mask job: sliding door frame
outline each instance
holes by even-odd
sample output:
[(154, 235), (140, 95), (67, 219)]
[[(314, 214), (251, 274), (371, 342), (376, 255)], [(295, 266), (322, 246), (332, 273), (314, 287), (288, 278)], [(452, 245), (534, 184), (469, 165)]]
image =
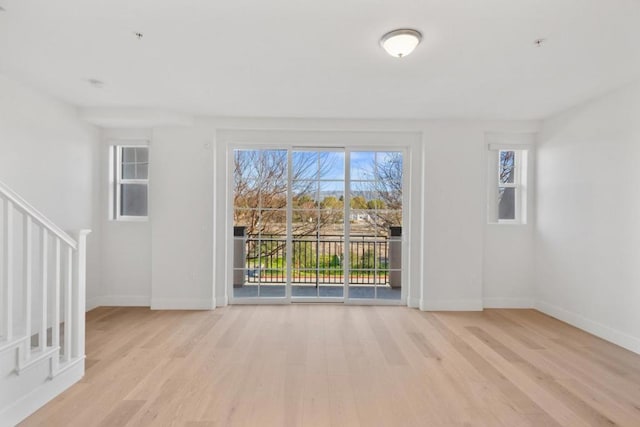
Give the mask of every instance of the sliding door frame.
[[(407, 236), (410, 236), (409, 173), (409, 159), (410, 147), (403, 145), (396, 146), (373, 144), (345, 144), (341, 146), (334, 144), (310, 143), (302, 145), (286, 144), (277, 144), (265, 142), (229, 142), (226, 147), (227, 174), (226, 179), (226, 229), (224, 234), (227, 238), (225, 260), (226, 270), (225, 277), (229, 304), (280, 304), (303, 303), (343, 303), (349, 305), (407, 305), (410, 286), (408, 273), (410, 256)], [(233, 235), (234, 217), (234, 150), (287, 150), (287, 183), (288, 187), (286, 213), (287, 217), (286, 270), (285, 297), (234, 297), (233, 276), (233, 249), (234, 239)], [(351, 298), (349, 286), (350, 269), (350, 233), (351, 167), (350, 160), (352, 152), (401, 152), (403, 157), (402, 185), (403, 189), (402, 202), (402, 232), (401, 299)], [(293, 240), (292, 225), (293, 209), (291, 185), (292, 181), (292, 155), (295, 150), (314, 151), (337, 151), (344, 152), (345, 171), (344, 182), (344, 242), (343, 278), (343, 297), (292, 297), (292, 258)]]

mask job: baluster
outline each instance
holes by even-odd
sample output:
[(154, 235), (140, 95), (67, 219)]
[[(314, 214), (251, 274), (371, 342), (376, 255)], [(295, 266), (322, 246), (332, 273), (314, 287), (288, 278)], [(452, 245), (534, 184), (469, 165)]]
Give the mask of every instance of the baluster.
[(4, 203), (3, 222), (3, 234), (4, 238), (3, 255), (3, 286), (4, 290), (3, 295), (3, 311), (5, 314), (3, 321), (3, 329), (1, 333), (7, 341), (11, 340), (13, 335), (13, 317), (12, 313), (13, 293), (13, 203), (8, 200)]
[(4, 238), (3, 255), (4, 260), (3, 265), (4, 297), (2, 310), (5, 314), (3, 321), (4, 330), (1, 332), (7, 341), (13, 338), (13, 269), (13, 215), (14, 210), (12, 202), (7, 199), (4, 205), (3, 222), (3, 234)]
[(91, 230), (83, 230), (79, 232), (77, 240), (77, 247), (74, 266), (75, 287), (74, 292), (73, 315), (74, 330), (73, 341), (73, 357), (85, 357), (85, 332), (86, 282), (86, 246), (87, 236)]
[(31, 354), (31, 339), (32, 309), (31, 305), (32, 301), (32, 221), (30, 216), (25, 213), (24, 216), (23, 239), (23, 277), (25, 290), (24, 299), (24, 313), (25, 333), (27, 337), (25, 344), (25, 348), (26, 350), (24, 355), (25, 361), (29, 361)]
[[(60, 242), (60, 238), (55, 238), (55, 256), (54, 297), (53, 314), (52, 337), (52, 348), (59, 348), (60, 344), (60, 285), (61, 263)], [(59, 357), (53, 357), (53, 369), (55, 373), (58, 367)]]
[(42, 272), (41, 280), (42, 288), (42, 300), (41, 313), (42, 315), (39, 342), (39, 348), (41, 351), (45, 351), (47, 342), (47, 331), (48, 327), (47, 323), (47, 314), (48, 297), (47, 293), (48, 271), (48, 234), (46, 229), (42, 227), (42, 236), (41, 240), (42, 248), (42, 264), (41, 262)]
[(65, 297), (65, 310), (64, 333), (64, 360), (67, 361), (71, 360), (71, 351), (72, 329), (72, 290), (73, 268), (73, 251), (71, 247), (67, 247), (67, 269)]

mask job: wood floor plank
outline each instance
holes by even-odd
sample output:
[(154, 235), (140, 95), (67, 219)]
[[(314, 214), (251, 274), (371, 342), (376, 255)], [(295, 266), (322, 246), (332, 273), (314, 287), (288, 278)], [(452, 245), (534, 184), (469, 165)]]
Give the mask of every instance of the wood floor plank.
[(530, 397), (514, 384), (513, 380), (509, 378), (497, 368), (491, 364), (489, 360), (475, 350), (469, 343), (465, 341), (449, 329), (446, 324), (433, 314), (428, 313), (424, 316), (453, 344), (457, 351), (463, 355), (492, 385), (497, 386), (513, 405), (515, 405), (519, 412), (525, 414), (534, 414), (544, 420), (546, 426), (561, 425), (553, 418)]
[(119, 402), (111, 412), (100, 422), (99, 427), (109, 427), (125, 425), (141, 408), (145, 403), (145, 401), (129, 400), (124, 400)]
[(529, 349), (540, 350), (545, 348), (538, 342), (537, 342), (535, 337), (520, 324), (503, 315), (499, 310), (492, 309), (490, 310), (485, 310), (486, 316), (490, 322), (498, 324), (503, 331), (517, 340)]
[(153, 311), (143, 308), (99, 308), (87, 313), (87, 367), (85, 378), (25, 420), (20, 426), (232, 426), (470, 426), (504, 427), (525, 426), (640, 426), (640, 355), (634, 354), (533, 310), (488, 310), (484, 312), (425, 313), (409, 308), (303, 304), (288, 306), (233, 306), (210, 311)]
[(591, 425), (598, 426), (611, 426), (616, 425), (616, 422), (599, 412), (579, 397), (566, 388), (560, 383), (556, 381), (552, 375), (543, 371), (521, 357), (479, 327), (467, 327), (475, 336), (484, 342), (497, 353), (539, 384), (561, 402), (586, 421)]

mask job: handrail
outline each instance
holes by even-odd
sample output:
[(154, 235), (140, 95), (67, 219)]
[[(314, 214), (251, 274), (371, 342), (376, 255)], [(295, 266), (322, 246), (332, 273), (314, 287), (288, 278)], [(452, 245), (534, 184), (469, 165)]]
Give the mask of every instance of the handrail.
[(34, 220), (42, 226), (47, 229), (68, 245), (75, 250), (77, 249), (77, 242), (65, 232), (57, 226), (51, 221), (1, 181), (0, 182), (0, 193), (6, 198), (14, 204), (17, 209), (30, 216)]

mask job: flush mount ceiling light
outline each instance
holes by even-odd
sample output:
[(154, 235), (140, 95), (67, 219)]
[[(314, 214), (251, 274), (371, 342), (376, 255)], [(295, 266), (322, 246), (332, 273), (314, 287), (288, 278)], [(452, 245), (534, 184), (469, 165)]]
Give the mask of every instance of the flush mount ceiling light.
[(383, 48), (392, 56), (399, 58), (405, 57), (411, 53), (421, 41), (422, 37), (421, 33), (419, 31), (412, 29), (398, 29), (387, 33), (381, 38), (380, 43)]

